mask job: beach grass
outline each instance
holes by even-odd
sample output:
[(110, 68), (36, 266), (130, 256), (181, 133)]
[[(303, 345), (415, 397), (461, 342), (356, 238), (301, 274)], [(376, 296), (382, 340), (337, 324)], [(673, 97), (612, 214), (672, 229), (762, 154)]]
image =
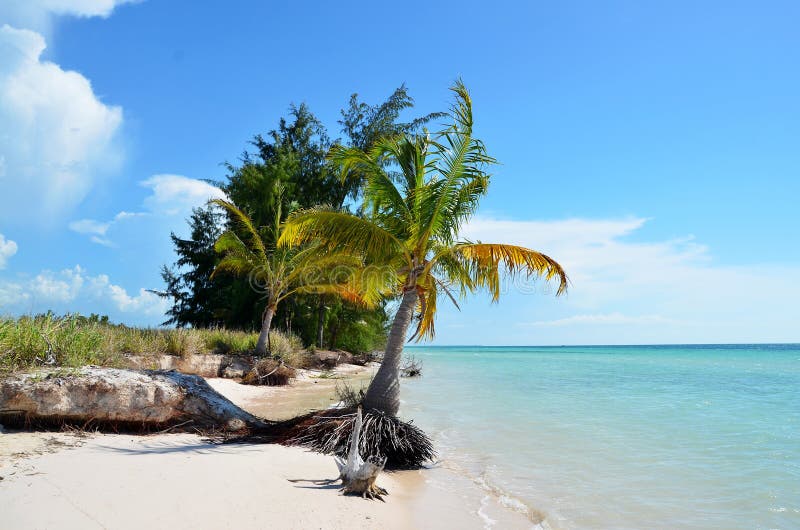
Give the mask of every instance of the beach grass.
[[(195, 354), (251, 354), (255, 348), (258, 334), (219, 328), (211, 329), (169, 328), (141, 328), (112, 324), (105, 319), (95, 316), (68, 315), (60, 316), (49, 313), (41, 315), (12, 318), (0, 318), (0, 372), (10, 372), (24, 370), (43, 365), (74, 367), (93, 365), (116, 367), (125, 366), (125, 355), (176, 355), (183, 356)], [(273, 354), (286, 358), (288, 363), (303, 356), (303, 346), (299, 338), (293, 335), (275, 331), (269, 335)]]

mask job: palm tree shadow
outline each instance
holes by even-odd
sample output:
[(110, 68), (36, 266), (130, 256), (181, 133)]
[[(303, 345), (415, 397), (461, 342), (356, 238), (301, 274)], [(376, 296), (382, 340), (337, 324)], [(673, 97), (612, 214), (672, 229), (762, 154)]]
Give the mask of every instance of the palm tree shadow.
[(304, 483), (309, 483), (312, 485), (295, 485), (296, 488), (307, 489), (327, 490), (336, 489), (341, 489), (341, 485), (338, 478), (334, 479), (286, 479), (295, 484), (303, 482)]
[[(228, 448), (219, 445), (206, 443), (192, 443), (175, 445), (171, 444), (157, 445), (144, 445), (140, 447), (128, 447), (98, 446), (98, 448), (106, 451), (133, 456), (140, 456), (156, 454), (190, 453), (195, 454), (217, 454), (224, 453), (231, 454), (246, 451), (248, 450), (240, 445), (235, 448)], [(253, 450), (258, 450), (254, 447)]]

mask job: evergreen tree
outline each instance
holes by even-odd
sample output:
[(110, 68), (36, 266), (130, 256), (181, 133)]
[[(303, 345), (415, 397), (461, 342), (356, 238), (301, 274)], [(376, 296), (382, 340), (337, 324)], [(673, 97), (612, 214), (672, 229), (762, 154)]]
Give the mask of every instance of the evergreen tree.
[(213, 281), (210, 277), (218, 260), (213, 248), (214, 243), (221, 233), (222, 214), (215, 208), (208, 206), (193, 209), (189, 222), (191, 230), (189, 239), (181, 239), (174, 233), (170, 234), (178, 258), (172, 267), (163, 266), (161, 275), (166, 285), (165, 291), (154, 291), (159, 295), (170, 298), (174, 305), (166, 312), (169, 317), (163, 324), (168, 325), (200, 327), (208, 327), (221, 323), (218, 309), (224, 302), (223, 295), (232, 282), (226, 278), (227, 282)]

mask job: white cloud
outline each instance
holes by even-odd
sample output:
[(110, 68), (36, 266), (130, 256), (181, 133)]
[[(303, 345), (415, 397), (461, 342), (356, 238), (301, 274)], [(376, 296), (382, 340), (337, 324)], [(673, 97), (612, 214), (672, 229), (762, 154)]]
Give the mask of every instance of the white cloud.
[(170, 215), (184, 214), (189, 212), (191, 208), (199, 206), (214, 198), (225, 198), (224, 193), (218, 188), (204, 181), (190, 178), (180, 175), (163, 174), (153, 176), (140, 184), (152, 190), (152, 194), (144, 200), (144, 206), (152, 212)]
[(4, 308), (18, 312), (39, 312), (51, 309), (58, 311), (75, 311), (104, 313), (134, 321), (149, 321), (164, 314), (169, 306), (167, 301), (144, 289), (139, 289), (137, 293), (131, 295), (122, 287), (112, 283), (108, 275), (102, 274), (91, 276), (80, 265), (59, 272), (43, 271), (32, 279), (21, 281), (0, 281), (0, 303)]
[(68, 226), (70, 230), (83, 234), (105, 235), (111, 224), (109, 221), (104, 223), (89, 219), (83, 219), (70, 222)]
[(33, 297), (38, 300), (45, 300), (52, 303), (65, 303), (74, 301), (83, 286), (84, 282), (83, 270), (78, 266), (73, 269), (66, 269), (57, 274), (47, 271), (42, 272), (29, 282), (27, 291)]
[(137, 313), (149, 316), (163, 316), (169, 306), (168, 302), (157, 295), (144, 289), (139, 289), (139, 293), (134, 296), (129, 295), (126, 290), (118, 286), (109, 284), (107, 287), (111, 298), (119, 309), (121, 311), (125, 313)]
[(4, 311), (11, 307), (25, 307), (29, 297), (29, 295), (20, 284), (11, 282), (4, 282), (0, 281), (0, 306)]
[[(493, 338), (494, 342), (521, 344), (590, 344), (705, 342), (788, 342), (800, 340), (797, 324), (800, 320), (800, 265), (772, 263), (722, 264), (715, 259), (711, 250), (690, 236), (667, 239), (646, 238), (646, 225), (657, 222), (637, 217), (618, 219), (573, 219), (546, 221), (516, 221), (477, 216), (465, 228), (462, 235), (471, 240), (512, 243), (539, 250), (558, 260), (565, 268), (572, 282), (568, 294), (557, 299), (540, 285), (533, 288), (521, 281), (506, 285), (506, 293), (498, 306), (491, 306), (477, 298), (463, 304), (461, 313), (445, 308), (438, 338), (441, 343), (483, 343), (487, 341), (485, 322), (505, 322), (503, 336)], [(466, 328), (448, 334), (448, 325), (455, 322), (464, 323)]]
[(0, 4), (0, 20), (19, 27), (31, 28), (41, 32), (49, 32), (54, 16), (65, 15), (81, 17), (91, 17), (96, 16), (105, 17), (109, 16), (115, 7), (122, 4), (134, 2), (139, 0), (3, 0)]
[(15, 241), (11, 240), (6, 240), (3, 234), (0, 234), (0, 269), (5, 268), (6, 264), (11, 257), (18, 251), (18, 247)]
[(143, 200), (143, 212), (120, 212), (112, 220), (104, 222), (91, 219), (81, 219), (69, 223), (69, 228), (78, 233), (89, 235), (94, 242), (108, 246), (113, 246), (112, 242), (105, 235), (121, 222), (137, 218), (159, 219), (164, 232), (168, 234), (173, 225), (184, 224), (184, 220), (190, 213), (193, 208), (204, 205), (210, 200), (216, 198), (225, 198), (225, 194), (218, 188), (206, 182), (179, 175), (164, 175), (154, 176), (140, 183), (144, 187), (150, 188), (151, 193)]
[(605, 314), (583, 314), (559, 319), (542, 321), (537, 321), (529, 323), (521, 323), (520, 326), (566, 326), (578, 324), (625, 325), (638, 324), (661, 323), (670, 322), (670, 320), (658, 315), (650, 315), (630, 316), (617, 312)]
[(63, 70), (56, 64), (40, 60), (46, 45), (43, 35), (30, 30), (14, 28), (6, 24), (0, 27), (0, 157), (3, 161), (0, 177), (0, 220), (51, 221), (78, 204), (101, 175), (117, 166), (123, 156), (117, 138), (123, 119), (121, 107), (104, 105), (95, 95), (88, 79), (76, 72)]

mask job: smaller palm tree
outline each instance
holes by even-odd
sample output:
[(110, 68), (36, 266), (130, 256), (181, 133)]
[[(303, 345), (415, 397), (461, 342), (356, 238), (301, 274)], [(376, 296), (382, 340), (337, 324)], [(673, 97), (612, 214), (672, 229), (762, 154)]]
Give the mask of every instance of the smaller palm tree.
[[(353, 255), (339, 252), (322, 252), (313, 244), (302, 246), (276, 248), (267, 243), (277, 241), (281, 235), (281, 208), (277, 207), (273, 226), (257, 229), (248, 215), (231, 202), (219, 198), (210, 202), (223, 208), (228, 213), (234, 228), (226, 231), (217, 239), (214, 249), (223, 256), (211, 276), (226, 272), (235, 276), (247, 276), (253, 288), (264, 294), (265, 304), (262, 314), (262, 324), (256, 347), (256, 355), (265, 356), (269, 353), (269, 334), (272, 320), (280, 302), (297, 293), (324, 294), (334, 294), (359, 305), (371, 307), (380, 300), (381, 293), (365, 291), (361, 286), (370, 284), (361, 281), (363, 262)], [(280, 202), (281, 188), (278, 192)]]

